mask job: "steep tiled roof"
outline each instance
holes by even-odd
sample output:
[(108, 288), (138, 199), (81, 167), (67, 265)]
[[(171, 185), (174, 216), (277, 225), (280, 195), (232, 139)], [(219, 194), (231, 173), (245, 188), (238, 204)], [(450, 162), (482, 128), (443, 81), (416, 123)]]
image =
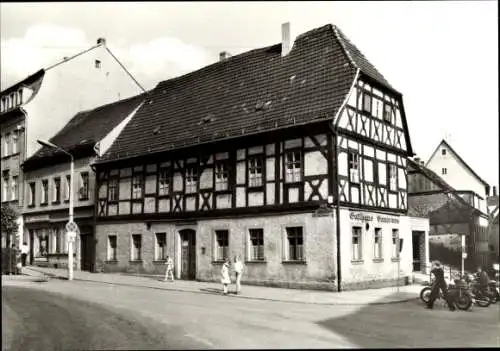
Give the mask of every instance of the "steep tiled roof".
[(408, 166), (423, 173), (424, 175), (437, 185), (444, 190), (450, 192), (455, 192), (455, 189), (451, 186), (442, 178), (433, 171), (426, 167), (410, 159), (408, 159)]
[(243, 53), (188, 74), (159, 83), (148, 100), (122, 132), (108, 152), (101, 158), (100, 162), (126, 158), (185, 147), (213, 141), (290, 127), (318, 121), (331, 120), (340, 107), (352, 84), (358, 67), (380, 80), (380, 84), (388, 84), (347, 39), (333, 25), (326, 25), (298, 36), (289, 54), (281, 58), (281, 43)]
[[(98, 107), (95, 109), (79, 112), (49, 141), (68, 151), (84, 146), (93, 146), (104, 137), (136, 108), (143, 102), (147, 95), (146, 93)], [(35, 160), (49, 158), (61, 152), (44, 146), (25, 162), (28, 163)]]
[(488, 193), (490, 187), (488, 183), (481, 178), (461, 157), (447, 142), (443, 139), (439, 144), (435, 150), (427, 163), (427, 165), (439, 149), (443, 145), (447, 147), (464, 166), (484, 185), (485, 185), (488, 190), (487, 191)]

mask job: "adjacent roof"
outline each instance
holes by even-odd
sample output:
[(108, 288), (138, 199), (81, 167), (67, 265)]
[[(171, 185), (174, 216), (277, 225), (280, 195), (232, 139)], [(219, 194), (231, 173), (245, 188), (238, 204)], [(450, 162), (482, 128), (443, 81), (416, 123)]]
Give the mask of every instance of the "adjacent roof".
[[(27, 77), (21, 81), (5, 89), (0, 92), (0, 96), (2, 96), (10, 94), (10, 93), (15, 91), (22, 87), (26, 86), (30, 86), (39, 81), (43, 78), (45, 74), (45, 71), (46, 70), (42, 69)], [(39, 85), (36, 87), (39, 88)]]
[[(128, 116), (136, 108), (143, 102), (147, 95), (146, 93), (98, 107), (95, 109), (79, 112), (49, 141), (70, 152), (78, 149), (87, 148), (91, 149), (114, 128)], [(44, 146), (32, 156), (24, 162), (24, 167), (29, 166), (37, 161), (44, 160), (60, 154), (62, 152), (48, 147)]]
[(460, 156), (447, 142), (443, 139), (432, 154), (426, 164), (427, 165), (434, 156), (441, 146), (446, 146), (455, 156), (478, 180), (486, 186), (488, 190), (487, 192), (489, 192), (489, 188), (490, 188), (489, 184), (481, 178), (479, 176)]
[(188, 74), (159, 83), (150, 96), (99, 163), (176, 149), (214, 141), (332, 119), (340, 107), (352, 84), (358, 68), (365, 74), (399, 95), (337, 27), (329, 24), (298, 36), (289, 54), (281, 57), (281, 43), (250, 51), (213, 64)]

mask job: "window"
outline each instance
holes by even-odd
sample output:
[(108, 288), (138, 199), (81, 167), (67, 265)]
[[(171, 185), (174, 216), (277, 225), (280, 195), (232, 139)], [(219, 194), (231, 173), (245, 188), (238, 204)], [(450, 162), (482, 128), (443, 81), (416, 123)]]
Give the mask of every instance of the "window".
[(216, 243), (215, 252), (215, 259), (216, 261), (220, 261), (224, 260), (229, 257), (229, 234), (228, 230), (216, 230), (215, 233), (215, 245)]
[(47, 179), (43, 179), (41, 185), (41, 204), (47, 204), (48, 202), (48, 181)]
[(186, 168), (186, 193), (195, 193), (197, 190), (197, 184), (198, 176), (196, 170), (194, 166), (192, 166)]
[(142, 237), (142, 235), (140, 234), (133, 234), (132, 237), (132, 249), (131, 260), (136, 261), (141, 260)]
[(12, 134), (12, 154), (16, 154), (18, 151), (18, 136), (16, 134)]
[(155, 259), (158, 260), (166, 260), (166, 254), (167, 250), (166, 245), (166, 233), (156, 233), (156, 252)]
[(249, 241), (250, 245), (249, 258), (250, 261), (255, 261), (264, 260), (264, 244), (263, 229), (249, 229)]
[(2, 197), (2, 201), (7, 201), (9, 190), (8, 192), (9, 184), (9, 176), (8, 171), (4, 172), (3, 173), (3, 182)]
[(372, 99), (371, 95), (365, 92), (363, 94), (363, 111), (367, 112), (371, 114), (372, 100)]
[(248, 181), (249, 187), (255, 187), (262, 186), (263, 182), (262, 175), (262, 159), (259, 157), (253, 157), (248, 160)]
[(79, 196), (79, 200), (88, 200), (89, 198), (89, 173), (87, 172), (83, 172), (81, 173), (80, 174), (80, 179)]
[(4, 149), (3, 147), (4, 154), (2, 155), (7, 156), (9, 155), (9, 146), (10, 138), (10, 134), (6, 134), (4, 138)]
[(447, 173), (447, 168), (442, 168), (442, 175), (446, 175)]
[(59, 203), (60, 201), (61, 190), (60, 186), (61, 180), (59, 177), (53, 179), (53, 200), (52, 198), (53, 203)]
[(216, 163), (215, 174), (215, 190), (218, 191), (223, 190), (227, 190), (228, 188), (228, 172), (227, 165), (224, 163), (218, 163), (217, 165)]
[(286, 153), (285, 167), (286, 171), (285, 179), (287, 183), (301, 182), (301, 151), (293, 151)]
[(392, 109), (390, 105), (389, 104), (385, 104), (384, 107), (384, 121), (389, 122), (387, 123), (392, 123)]
[(442, 155), (446, 155), (447, 152), (446, 149), (443, 148), (441, 151)]
[(30, 182), (32, 183), (29, 183), (28, 203), (28, 206), (34, 206), (35, 204), (35, 199), (36, 191), (35, 182)]
[(361, 227), (353, 227), (352, 230), (352, 260), (354, 261), (358, 261), (362, 260), (362, 231)]
[(142, 179), (142, 175), (134, 175), (132, 179), (132, 198), (134, 199), (138, 199), (142, 198), (142, 192), (143, 188)]
[(384, 105), (382, 101), (374, 97), (373, 99), (374, 113), (375, 117), (382, 119), (383, 117), (383, 105)]
[(112, 235), (108, 236), (108, 260), (112, 261), (116, 261), (117, 259), (117, 236), (115, 235)]
[(382, 247), (383, 249), (382, 242), (382, 229), (380, 228), (375, 228), (374, 245), (374, 258), (377, 259), (381, 259), (382, 257)]
[(392, 229), (392, 258), (399, 258), (399, 230), (397, 229)]
[(11, 200), (17, 200), (18, 198), (18, 176), (13, 176), (12, 179), (11, 188), (12, 192), (11, 196)]
[(159, 175), (159, 190), (158, 188), (159, 195), (168, 195), (170, 191), (170, 172), (167, 170), (160, 170)]
[(66, 175), (66, 179), (65, 194), (65, 201), (69, 201), (70, 195), (70, 191), (71, 177), (70, 175)]
[(303, 248), (303, 234), (302, 227), (286, 227), (287, 237), (287, 241), (286, 243), (288, 247), (288, 260), (293, 261), (304, 261)]
[(397, 191), (397, 169), (396, 165), (392, 164), (389, 164), (389, 190), (392, 191)]
[(348, 155), (348, 161), (349, 171), (350, 181), (354, 183), (359, 183), (359, 155), (355, 152), (350, 151)]
[(118, 201), (118, 180), (116, 179), (110, 179), (109, 182), (109, 201)]

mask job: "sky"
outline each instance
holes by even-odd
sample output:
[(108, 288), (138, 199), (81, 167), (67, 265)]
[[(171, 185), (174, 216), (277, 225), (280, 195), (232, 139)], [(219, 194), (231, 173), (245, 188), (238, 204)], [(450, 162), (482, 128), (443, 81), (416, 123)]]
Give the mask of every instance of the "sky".
[(402, 93), (412, 146), (416, 155), (426, 161), (442, 139), (446, 139), (455, 150), (491, 186), (499, 184), (498, 100), (498, 1), (413, 1), (353, 2), (171, 2), (19, 3), (0, 3), (0, 82), (2, 90), (42, 68), (46, 68), (72, 52), (76, 53), (94, 45), (98, 37), (105, 37), (107, 45), (146, 89), (151, 89), (160, 81), (181, 75), (216, 62), (222, 50), (233, 55), (253, 49), (279, 43), (281, 39), (281, 23), (290, 22), (292, 37), (329, 23), (337, 25), (396, 89)]

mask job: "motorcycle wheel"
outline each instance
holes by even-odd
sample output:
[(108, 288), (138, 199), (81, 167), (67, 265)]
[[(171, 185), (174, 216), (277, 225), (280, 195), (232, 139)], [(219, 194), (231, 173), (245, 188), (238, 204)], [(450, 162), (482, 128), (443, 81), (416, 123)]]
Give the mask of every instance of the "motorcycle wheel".
[(476, 295), (476, 304), (481, 307), (488, 307), (491, 303), (491, 301), (489, 297), (485, 296), (477, 297)]
[(463, 293), (461, 294), (459, 294), (456, 296), (455, 303), (458, 309), (463, 310), (467, 310), (471, 308), (472, 304), (472, 300), (467, 294)]
[(422, 289), (420, 294), (420, 298), (424, 303), (428, 303), (430, 299), (430, 295), (432, 290), (430, 287), (426, 287)]

